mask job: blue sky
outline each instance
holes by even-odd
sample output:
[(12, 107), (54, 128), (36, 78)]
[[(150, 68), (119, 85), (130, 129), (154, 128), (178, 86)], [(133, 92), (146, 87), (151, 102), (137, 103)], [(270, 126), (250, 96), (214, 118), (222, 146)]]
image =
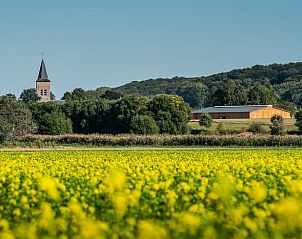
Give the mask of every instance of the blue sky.
[(301, 61), (302, 51), (302, 13), (302, 0), (136, 0), (47, 0), (2, 0), (0, 4), (0, 94), (15, 93), (18, 97), (23, 89), (34, 87), (41, 58), (41, 52), (45, 51), (45, 62), (55, 95), (60, 98), (64, 93), (78, 87), (86, 89), (94, 89), (101, 86), (115, 87), (136, 80), (143, 80), (151, 78), (181, 76), (200, 76), (258, 64), (283, 63)]

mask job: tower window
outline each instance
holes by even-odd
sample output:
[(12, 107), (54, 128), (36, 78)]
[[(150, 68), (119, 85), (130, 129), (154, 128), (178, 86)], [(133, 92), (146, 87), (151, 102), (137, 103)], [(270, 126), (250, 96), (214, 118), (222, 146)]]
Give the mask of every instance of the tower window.
[(44, 89), (44, 95), (47, 96), (47, 91), (48, 90)]
[(43, 93), (43, 89), (40, 90), (40, 94), (42, 97)]

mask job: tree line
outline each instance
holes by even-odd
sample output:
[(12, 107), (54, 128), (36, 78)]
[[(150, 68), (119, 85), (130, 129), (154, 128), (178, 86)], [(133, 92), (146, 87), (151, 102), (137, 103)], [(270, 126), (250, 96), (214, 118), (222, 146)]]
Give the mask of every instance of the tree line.
[(82, 100), (68, 101), (64, 104), (59, 104), (51, 102), (37, 102), (20, 97), (20, 101), (13, 95), (0, 96), (0, 140), (4, 140), (11, 139), (26, 133), (51, 134), (50, 135), (75, 133), (80, 134), (90, 134), (94, 133), (105, 134), (123, 134), (127, 133), (142, 134), (183, 134), (188, 133), (188, 127), (187, 125), (191, 115), (191, 110), (188, 104), (184, 102), (180, 96), (162, 94), (150, 97), (135, 95), (130, 95), (114, 100), (103, 99), (93, 100)]

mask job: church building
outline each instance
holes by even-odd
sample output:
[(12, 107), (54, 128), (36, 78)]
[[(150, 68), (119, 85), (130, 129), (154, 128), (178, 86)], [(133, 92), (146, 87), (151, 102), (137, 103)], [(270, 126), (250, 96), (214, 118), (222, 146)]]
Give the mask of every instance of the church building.
[(41, 102), (46, 102), (51, 101), (51, 84), (50, 86), (51, 81), (48, 78), (48, 77), (45, 65), (43, 58), (42, 60), (39, 72), (38, 78), (36, 81), (36, 92), (39, 97)]

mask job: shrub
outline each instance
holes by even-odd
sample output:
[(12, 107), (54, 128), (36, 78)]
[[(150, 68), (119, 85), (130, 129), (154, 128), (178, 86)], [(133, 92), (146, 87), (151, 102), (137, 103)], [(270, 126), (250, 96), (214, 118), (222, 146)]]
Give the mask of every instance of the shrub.
[(211, 127), (212, 123), (213, 123), (213, 119), (212, 118), (208, 113), (204, 113), (203, 115), (202, 113), (201, 119), (200, 117), (199, 124), (200, 126), (208, 128)]
[(224, 125), (223, 122), (219, 122), (219, 124), (217, 126), (217, 130), (219, 134), (226, 134), (226, 130)]
[(249, 127), (247, 131), (250, 132), (254, 133), (255, 134), (260, 134), (265, 132), (265, 130), (261, 124), (257, 122), (253, 122), (255, 123), (252, 123)]
[(45, 147), (58, 145), (87, 146), (218, 146), (227, 147), (231, 146), (242, 147), (260, 147), (283, 146), (302, 147), (302, 136), (292, 135), (283, 136), (279, 135), (274, 136), (270, 135), (250, 135), (246, 136), (230, 135), (154, 135), (111, 135), (77, 135), (27, 135), (16, 143), (20, 146), (34, 146)]
[(296, 124), (295, 122), (295, 124), (301, 132), (302, 130), (302, 110), (301, 110), (295, 113)]
[(271, 119), (271, 123), (272, 125), (270, 127), (272, 136), (273, 135), (280, 135), (285, 133), (284, 130), (284, 120), (282, 116), (280, 115), (273, 115)]

